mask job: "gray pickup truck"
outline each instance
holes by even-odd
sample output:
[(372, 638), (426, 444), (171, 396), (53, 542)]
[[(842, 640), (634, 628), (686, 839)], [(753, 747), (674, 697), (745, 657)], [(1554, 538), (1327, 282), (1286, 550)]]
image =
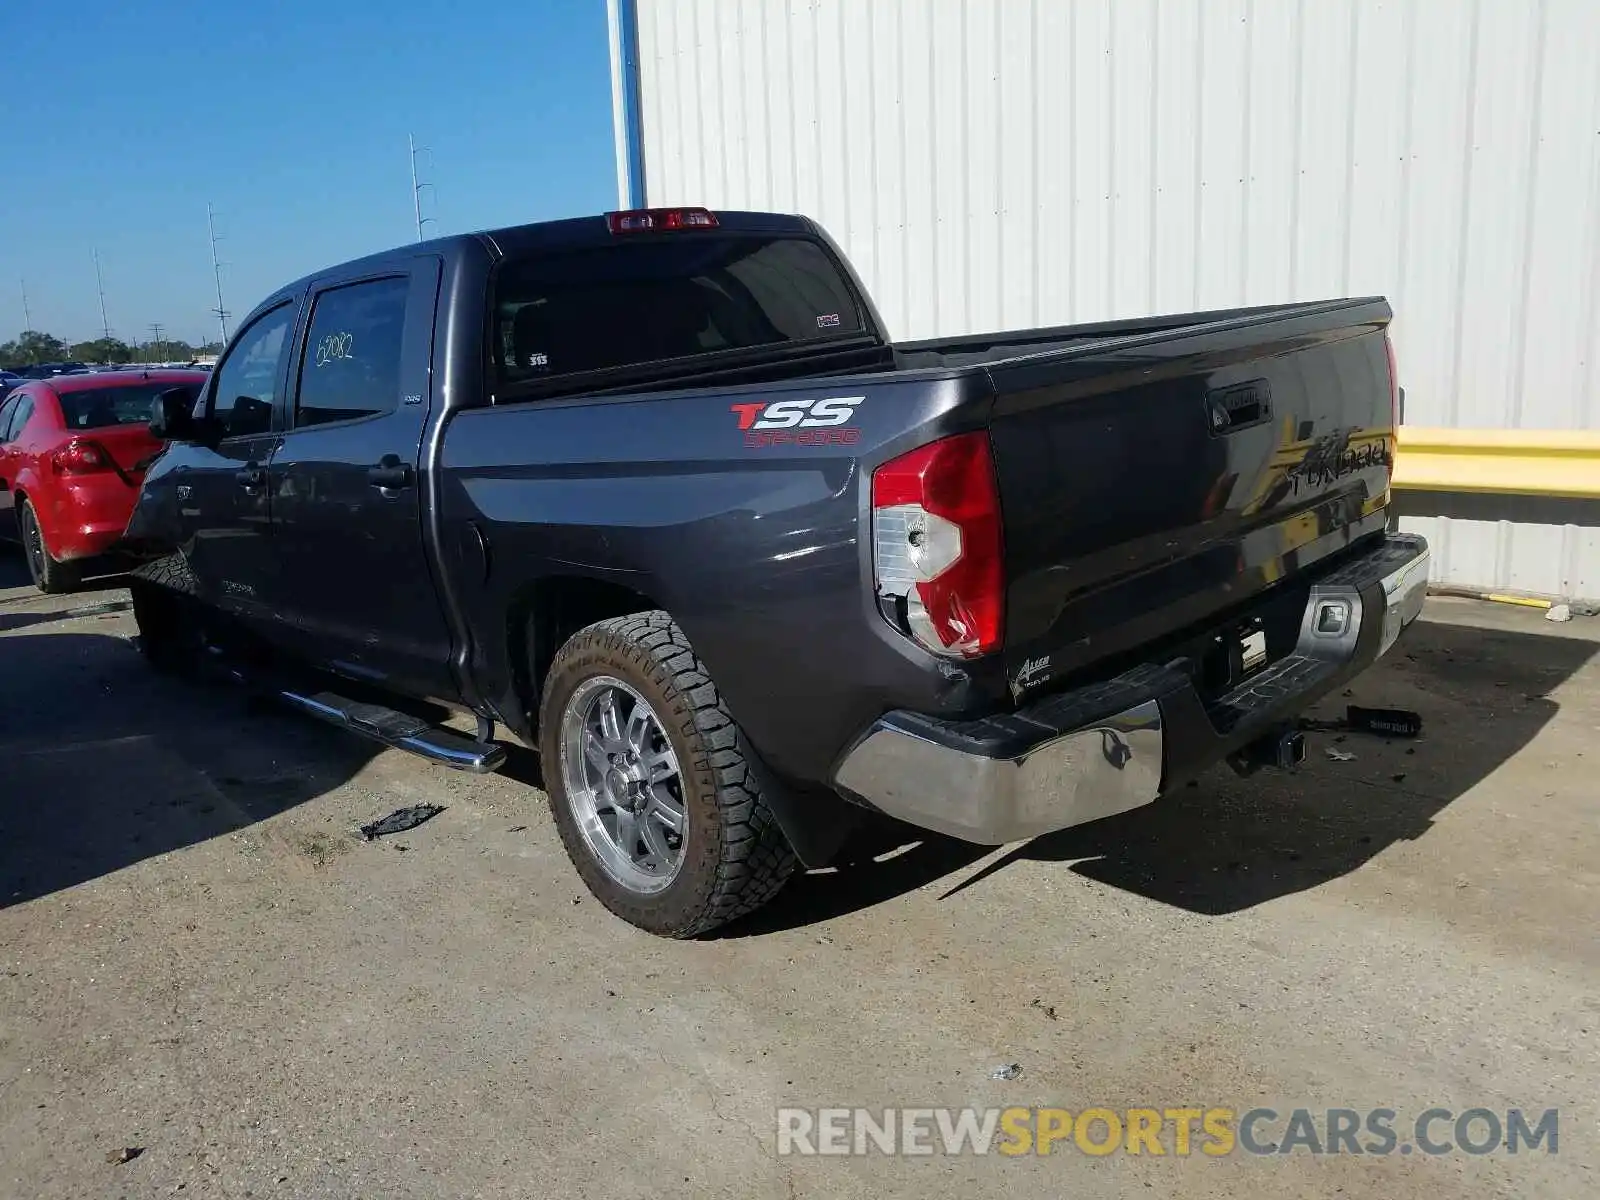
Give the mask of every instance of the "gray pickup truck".
[[(1212, 764), (1291, 766), (1301, 756), (1295, 714), (1382, 655), (1421, 608), (1429, 566), (1424, 541), (1387, 532), (1397, 390), (1383, 299), (1348, 299), (894, 344), (838, 248), (803, 217), (676, 209), (635, 211), (440, 239), (341, 265), (282, 288), (246, 319), (201, 390), (164, 395), (152, 425), (171, 446), (148, 470), (127, 543), (148, 558), (132, 589), (144, 653), (164, 670), (218, 660), (305, 711), (448, 766), (488, 772), (504, 761), (497, 726), (537, 748), (555, 822), (582, 879), (615, 913), (656, 933), (690, 937), (751, 911), (774, 895), (797, 864), (823, 865), (865, 812), (987, 845), (1025, 838), (1146, 805)], [(439, 704), (478, 718), (475, 736), (428, 716)]]

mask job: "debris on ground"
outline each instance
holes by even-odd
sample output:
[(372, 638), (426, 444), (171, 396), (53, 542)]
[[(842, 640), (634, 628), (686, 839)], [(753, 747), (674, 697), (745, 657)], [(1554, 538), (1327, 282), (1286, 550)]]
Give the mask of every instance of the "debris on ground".
[(1040, 1010), (1048, 1019), (1053, 1021), (1058, 1020), (1058, 1015), (1055, 1006), (1051, 1005), (1045, 1005), (1040, 998), (1036, 998), (1031, 1001), (1030, 1007)]
[(1017, 1063), (1010, 1063), (995, 1068), (989, 1072), (989, 1079), (1011, 1081), (1016, 1079), (1022, 1074), (1022, 1067)]
[(1331, 760), (1337, 762), (1347, 762), (1354, 761), (1356, 755), (1336, 749), (1330, 747), (1325, 750), (1326, 756)]
[(1551, 606), (1544, 614), (1546, 620), (1554, 622), (1568, 622), (1572, 616), (1572, 607), (1568, 604), (1563, 603)]
[(141, 1156), (145, 1151), (145, 1147), (122, 1147), (111, 1150), (106, 1157), (106, 1162), (114, 1164), (125, 1164)]
[(410, 830), (422, 824), (444, 811), (444, 807), (430, 804), (423, 804), (400, 809), (379, 820), (367, 825), (361, 826), (359, 831), (366, 840), (371, 841), (378, 837)]
[(1300, 718), (1298, 728), (1304, 732), (1359, 732), (1388, 737), (1414, 738), (1420, 735), (1423, 722), (1420, 714), (1412, 710), (1377, 708), (1349, 705), (1343, 718), (1334, 719)]
[(1366, 707), (1351, 705), (1347, 707), (1346, 720), (1351, 730), (1388, 736), (1412, 738), (1420, 735), (1422, 728), (1422, 715), (1410, 710)]
[(1332, 720), (1306, 717), (1301, 717), (1297, 723), (1297, 728), (1302, 732), (1335, 732), (1347, 728), (1345, 720), (1341, 718)]

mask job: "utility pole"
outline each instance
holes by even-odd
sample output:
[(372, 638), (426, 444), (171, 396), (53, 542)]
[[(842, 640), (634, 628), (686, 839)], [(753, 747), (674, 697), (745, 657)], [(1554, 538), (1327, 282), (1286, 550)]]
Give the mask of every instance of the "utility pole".
[(152, 349), (161, 342), (161, 332), (163, 328), (162, 323), (154, 322), (149, 325), (152, 335), (150, 345)]
[[(420, 149), (415, 146), (414, 135), (408, 134), (408, 143), (410, 150), (411, 177), (416, 225), (416, 235), (418, 243), (423, 240), (423, 226), (434, 219), (422, 217), (420, 206), (420, 193), (422, 189), (434, 187), (430, 182), (419, 182), (417, 172), (417, 156)], [(421, 152), (431, 153), (428, 148), (422, 147)]]
[(97, 247), (93, 251), (93, 257), (95, 266), (100, 308), (102, 317), (102, 326), (103, 338), (108, 342), (112, 337), (107, 315), (102, 273)]
[(207, 211), (213, 269), (216, 289), (217, 305), (213, 312), (219, 321), (222, 345), (226, 345), (228, 338), (227, 320), (230, 314), (224, 308), (220, 276), (220, 264), (217, 253), (217, 244), (218, 236), (215, 231), (213, 205), (208, 201)]
[(25, 332), (32, 331), (31, 313), (29, 305), (26, 287), (26, 278), (20, 280), (22, 306), (24, 311), (25, 323)]

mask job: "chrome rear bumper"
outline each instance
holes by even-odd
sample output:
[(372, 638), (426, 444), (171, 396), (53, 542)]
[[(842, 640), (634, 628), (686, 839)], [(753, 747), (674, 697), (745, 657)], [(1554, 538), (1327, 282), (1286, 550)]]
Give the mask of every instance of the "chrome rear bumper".
[(841, 759), (833, 774), (837, 788), (881, 811), (917, 826), (980, 844), (999, 845), (1128, 811), (1157, 799), (1164, 787), (1223, 757), (1303, 709), (1383, 655), (1421, 611), (1428, 579), (1429, 551), (1422, 537), (1392, 534), (1382, 544), (1316, 579), (1307, 598), (1299, 640), (1291, 651), (1223, 697), (1203, 704), (1188, 674), (1172, 667), (1146, 666), (1104, 683), (1048, 698), (1015, 713), (955, 723), (897, 710), (879, 718)]

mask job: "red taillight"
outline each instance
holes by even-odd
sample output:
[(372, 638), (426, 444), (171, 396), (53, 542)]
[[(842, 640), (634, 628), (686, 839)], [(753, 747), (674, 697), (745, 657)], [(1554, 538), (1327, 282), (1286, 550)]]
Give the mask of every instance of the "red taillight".
[(608, 229), (612, 234), (716, 228), (718, 224), (716, 216), (705, 208), (662, 208), (619, 211), (606, 214)]
[(878, 467), (872, 481), (874, 564), (878, 595), (905, 603), (901, 615), (907, 630), (918, 643), (938, 654), (970, 658), (994, 651), (1002, 644), (1004, 605), (1003, 550), (1000, 509), (987, 434), (970, 432), (930, 443)]
[(50, 461), (53, 473), (66, 475), (85, 474), (113, 470), (113, 465), (110, 455), (100, 446), (92, 440), (74, 439), (52, 453)]

